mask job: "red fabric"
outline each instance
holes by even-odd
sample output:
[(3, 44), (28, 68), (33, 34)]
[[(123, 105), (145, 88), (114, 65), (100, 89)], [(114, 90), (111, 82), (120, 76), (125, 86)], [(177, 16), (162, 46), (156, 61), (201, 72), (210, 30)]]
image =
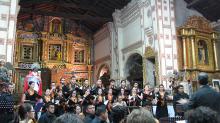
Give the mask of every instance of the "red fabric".
[[(24, 85), (23, 92), (25, 93), (28, 89), (28, 79), (33, 76), (34, 76), (31, 71), (30, 71), (28, 75), (25, 77), (24, 81)], [(38, 95), (42, 96), (42, 83), (41, 79), (39, 75), (36, 76), (38, 77), (40, 81), (39, 86)]]

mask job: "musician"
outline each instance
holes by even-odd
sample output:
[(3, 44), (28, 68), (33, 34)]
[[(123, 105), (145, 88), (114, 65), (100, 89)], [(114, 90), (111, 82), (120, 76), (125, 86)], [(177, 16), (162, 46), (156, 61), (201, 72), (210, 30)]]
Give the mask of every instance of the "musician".
[(96, 97), (96, 105), (100, 105), (104, 104), (105, 98), (104, 93), (103, 95), (103, 91), (100, 87), (98, 90), (98, 95)]
[(75, 88), (79, 88), (79, 86), (76, 82), (76, 78), (77, 77), (73, 76), (70, 78), (70, 91), (75, 90), (77, 89)]
[(111, 89), (109, 89), (106, 96), (106, 100), (108, 100), (107, 109), (110, 113), (111, 112), (113, 103), (114, 103), (115, 97), (113, 94), (113, 90)]
[(138, 94), (139, 92), (140, 94), (141, 90), (139, 87), (139, 84), (136, 82), (135, 81), (133, 88), (136, 88)]
[(89, 85), (89, 83), (88, 79), (85, 79), (84, 84), (83, 82), (82, 90), (84, 94), (87, 89), (91, 89)]
[(115, 80), (113, 79), (108, 80), (110, 81), (110, 83), (107, 89), (105, 90), (107, 90), (111, 88), (113, 91), (113, 95), (117, 95), (118, 90), (117, 89), (115, 85)]
[(121, 90), (123, 88), (125, 92), (125, 95), (129, 95), (130, 93), (130, 88), (127, 86), (126, 81), (127, 80), (121, 80), (121, 82), (120, 86), (118, 90)]
[(150, 91), (150, 86), (149, 85), (145, 85), (143, 91), (143, 95), (142, 106), (145, 107), (151, 111), (152, 111), (152, 107), (151, 109), (153, 98), (153, 94), (151, 89)]
[(52, 98), (54, 98), (56, 93), (57, 93), (56, 84), (55, 82), (51, 82), (50, 87), (50, 93)]
[(65, 113), (65, 104), (66, 100), (63, 96), (62, 90), (58, 90), (57, 93), (57, 95), (55, 99), (54, 98), (55, 108), (55, 115), (58, 117), (63, 114)]
[(163, 117), (168, 117), (167, 101), (168, 97), (168, 93), (166, 92), (165, 91), (164, 87), (161, 83), (159, 86), (159, 93), (158, 91), (155, 95), (157, 99), (157, 103), (155, 104), (157, 104), (156, 113), (156, 117), (159, 119)]
[(65, 99), (67, 99), (69, 96), (70, 89), (68, 84), (65, 79), (65, 78), (62, 77), (60, 80), (60, 81), (62, 85), (62, 93)]
[(126, 84), (126, 80), (121, 80), (121, 83), (120, 88), (122, 88), (126, 90), (130, 90), (130, 89)]
[(131, 94), (130, 96), (129, 94), (129, 106), (140, 106), (141, 104), (142, 96), (140, 95), (138, 95), (137, 90), (136, 88), (133, 88)]
[(43, 97), (43, 102), (46, 103), (50, 102), (52, 99), (50, 95), (50, 90), (48, 89), (47, 88)]
[(179, 85), (177, 88), (177, 92), (174, 96), (173, 100), (175, 113), (177, 115), (183, 116), (184, 112), (178, 112), (177, 107), (176, 109), (176, 105), (180, 104), (178, 101), (181, 99), (187, 99), (188, 101), (189, 97), (188, 94), (184, 93), (184, 89), (183, 85)]
[(121, 95), (123, 102), (124, 100), (127, 104), (128, 102), (128, 95), (126, 93), (124, 88), (121, 88), (119, 94), (117, 95)]
[(76, 90), (73, 90), (70, 97), (68, 99), (67, 103), (69, 106), (73, 106), (73, 107), (77, 104), (78, 104), (79, 99), (78, 101), (78, 99)]
[(100, 87), (103, 91), (105, 89), (103, 85), (101, 80), (99, 80), (101, 79), (97, 80), (96, 84), (92, 87), (92, 92), (95, 92), (92, 94), (96, 94), (97, 96), (98, 90)]

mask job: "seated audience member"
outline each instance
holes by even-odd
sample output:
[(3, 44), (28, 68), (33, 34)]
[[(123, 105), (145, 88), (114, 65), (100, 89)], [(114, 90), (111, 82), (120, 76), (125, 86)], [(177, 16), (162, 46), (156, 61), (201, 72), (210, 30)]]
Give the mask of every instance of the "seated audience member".
[(38, 123), (53, 123), (54, 120), (55, 122), (56, 117), (54, 113), (55, 111), (55, 104), (51, 103), (47, 103), (46, 106), (46, 108), (47, 112), (42, 115), (39, 120)]
[(35, 117), (35, 112), (32, 105), (28, 103), (25, 103), (19, 107), (18, 111), (19, 119), (19, 123), (36, 123), (36, 121), (34, 117)]
[(62, 115), (56, 119), (54, 123), (83, 123), (83, 121), (78, 117), (74, 114), (70, 113), (66, 113)]
[(126, 107), (122, 106), (117, 106), (113, 107), (111, 115), (112, 121), (112, 123), (125, 123), (126, 119), (126, 115), (128, 114), (128, 109)]
[(92, 123), (103, 123), (108, 122), (108, 115), (107, 110), (105, 105), (101, 105), (97, 107), (95, 112), (96, 116), (95, 117), (92, 121)]
[(91, 123), (95, 116), (95, 106), (92, 104), (85, 104), (83, 108), (84, 111), (83, 112), (85, 116), (84, 121), (84, 123)]
[(83, 120), (85, 116), (84, 115), (82, 112), (82, 110), (81, 106), (77, 104), (75, 107), (75, 114)]
[(158, 119), (157, 121), (149, 111), (142, 108), (138, 109), (134, 109), (128, 116), (127, 119), (127, 123), (157, 123), (158, 121)]
[(208, 107), (205, 107), (201, 106), (195, 109), (189, 110), (188, 113), (187, 111), (185, 115), (187, 122), (188, 123), (219, 123), (218, 121), (218, 117), (217, 112), (214, 111)]

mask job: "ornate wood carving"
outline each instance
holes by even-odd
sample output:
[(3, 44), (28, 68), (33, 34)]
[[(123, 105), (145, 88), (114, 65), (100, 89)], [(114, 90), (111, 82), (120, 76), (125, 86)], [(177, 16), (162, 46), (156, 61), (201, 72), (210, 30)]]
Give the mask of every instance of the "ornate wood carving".
[(202, 71), (209, 72), (216, 72), (217, 70), (216, 66), (217, 62), (217, 60), (215, 60), (215, 51), (216, 47), (215, 47), (214, 43), (216, 40), (217, 35), (211, 27), (209, 21), (202, 17), (194, 16), (192, 16), (187, 20), (185, 24), (178, 29), (179, 37), (179, 41), (180, 47), (179, 45), (180, 50), (178, 50), (180, 55), (179, 55), (178, 59), (179, 63), (181, 63), (184, 65), (179, 65), (180, 69), (185, 71), (186, 69), (186, 79), (195, 80), (196, 80), (196, 76), (198, 72)]
[(198, 31), (204, 32), (211, 33), (214, 31), (211, 27), (210, 22), (203, 17), (197, 16), (191, 16), (191, 18), (190, 16), (186, 22), (182, 27), (187, 28), (187, 27), (194, 28)]

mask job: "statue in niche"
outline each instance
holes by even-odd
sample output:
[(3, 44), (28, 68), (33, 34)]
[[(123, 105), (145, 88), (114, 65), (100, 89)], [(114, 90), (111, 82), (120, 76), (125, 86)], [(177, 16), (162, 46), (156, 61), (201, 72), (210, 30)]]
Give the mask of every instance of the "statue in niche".
[(79, 63), (83, 63), (84, 61), (84, 50), (76, 50), (75, 53), (75, 62)]
[(56, 60), (61, 61), (62, 59), (61, 46), (62, 45), (50, 45), (49, 50), (49, 55), (50, 53), (49, 58), (51, 60)]
[(198, 43), (198, 58), (199, 64), (208, 64), (208, 51), (206, 42), (202, 40), (201, 39)]
[(61, 35), (62, 31), (62, 27), (61, 24), (62, 24), (60, 20), (56, 18), (52, 19), (52, 21), (50, 23), (50, 33), (60, 33)]

